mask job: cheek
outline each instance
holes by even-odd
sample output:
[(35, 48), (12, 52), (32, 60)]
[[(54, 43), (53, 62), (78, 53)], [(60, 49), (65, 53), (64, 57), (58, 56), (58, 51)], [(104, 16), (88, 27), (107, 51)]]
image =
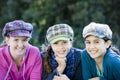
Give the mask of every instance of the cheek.
[(71, 48), (72, 46), (70, 43), (69, 45), (65, 45), (64, 47), (67, 51), (68, 53)]
[(56, 51), (56, 47), (53, 45), (51, 45), (53, 51), (55, 52)]
[(30, 43), (27, 42), (22, 43), (26, 46)]
[(28, 41), (23, 42), (25, 41), (21, 42), (21, 44), (26, 45), (30, 44), (28, 42)]
[(85, 46), (88, 51), (89, 47), (88, 44), (87, 46), (86, 44)]
[(17, 45), (11, 41), (12, 42), (7, 42), (7, 45), (12, 46)]
[(57, 55), (57, 49), (54, 47), (52, 47), (52, 49), (54, 53), (54, 55)]
[(5, 44), (6, 43), (8, 45), (12, 44), (13, 43), (9, 41), (11, 40), (6, 40)]

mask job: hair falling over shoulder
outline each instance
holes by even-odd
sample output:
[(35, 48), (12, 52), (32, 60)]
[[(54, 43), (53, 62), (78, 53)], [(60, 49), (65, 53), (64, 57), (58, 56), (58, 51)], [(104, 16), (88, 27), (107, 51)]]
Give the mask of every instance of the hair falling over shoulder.
[(6, 46), (7, 44), (4, 40), (0, 45), (0, 47)]
[(111, 49), (119, 55), (120, 55), (120, 53), (119, 49), (114, 46), (111, 46)]
[[(116, 46), (110, 45), (109, 48), (110, 48), (119, 55), (120, 55), (120, 51), (119, 50)], [(103, 38), (106, 43), (109, 39), (106, 37)]]
[(44, 71), (49, 75), (53, 70), (52, 65), (50, 63), (50, 53), (52, 49), (51, 46), (49, 46), (46, 51), (45, 56), (43, 60)]

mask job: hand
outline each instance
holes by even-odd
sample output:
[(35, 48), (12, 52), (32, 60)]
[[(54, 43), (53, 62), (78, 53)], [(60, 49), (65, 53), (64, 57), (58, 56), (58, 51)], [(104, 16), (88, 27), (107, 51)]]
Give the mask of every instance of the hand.
[(63, 58), (62, 56), (62, 58), (57, 56), (56, 55), (56, 60), (58, 64), (58, 65), (57, 69), (60, 74), (63, 73), (64, 70), (66, 66), (66, 57)]
[(100, 78), (98, 77), (93, 77), (95, 78), (91, 78), (88, 80), (100, 80)]
[(53, 80), (70, 80), (66, 75), (62, 74), (58, 75), (60, 76), (54, 76)]

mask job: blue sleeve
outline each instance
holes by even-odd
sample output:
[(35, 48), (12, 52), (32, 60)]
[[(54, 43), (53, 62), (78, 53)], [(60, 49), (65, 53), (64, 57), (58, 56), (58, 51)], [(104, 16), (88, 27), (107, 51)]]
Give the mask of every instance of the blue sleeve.
[(82, 72), (81, 61), (78, 65), (77, 67), (76, 65), (76, 69), (73, 76), (72, 80), (83, 80), (82, 77)]
[(87, 56), (86, 51), (83, 51), (82, 54), (82, 70), (83, 76), (83, 80), (87, 80), (91, 78), (91, 74), (89, 68), (88, 69), (89, 65), (88, 67), (89, 63), (87, 63), (88, 61), (87, 62), (88, 58), (88, 54)]
[(58, 72), (56, 68), (46, 79), (47, 80), (53, 80), (53, 77), (56, 75), (58, 75)]
[(103, 77), (100, 77), (100, 80), (107, 80)]
[[(56, 75), (58, 75), (58, 72), (56, 68), (54, 71), (53, 69), (53, 72), (46, 78), (44, 79), (47, 80), (53, 80), (53, 77)], [(46, 52), (41, 52), (42, 59), (43, 57), (44, 59), (45, 53)], [(42, 76), (43, 74), (42, 79), (45, 74), (46, 76), (46, 73), (44, 71), (45, 70), (43, 70)]]
[(71, 80), (83, 80), (82, 75), (82, 67), (81, 63), (82, 65), (81, 60), (81, 51), (76, 51), (75, 54), (75, 63), (74, 64), (75, 68), (74, 66), (73, 76)]
[(96, 64), (94, 60), (95, 59), (92, 59), (89, 55), (86, 50), (83, 50), (82, 55), (82, 70), (83, 76), (83, 80), (87, 80), (91, 78), (98, 77), (97, 74), (96, 68)]
[(116, 80), (120, 80), (120, 56), (115, 56), (112, 61), (111, 66), (112, 66), (111, 69), (112, 69), (111, 74), (112, 72), (115, 79)]

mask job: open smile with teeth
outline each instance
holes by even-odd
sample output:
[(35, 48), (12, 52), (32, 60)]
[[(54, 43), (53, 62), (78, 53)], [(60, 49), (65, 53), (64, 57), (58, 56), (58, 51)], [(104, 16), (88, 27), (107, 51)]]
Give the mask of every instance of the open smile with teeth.
[(92, 50), (91, 52), (90, 50), (90, 54), (92, 54), (92, 55), (97, 53), (97, 52)]
[(57, 53), (61, 54), (64, 54), (66, 52), (64, 51), (61, 51)]

